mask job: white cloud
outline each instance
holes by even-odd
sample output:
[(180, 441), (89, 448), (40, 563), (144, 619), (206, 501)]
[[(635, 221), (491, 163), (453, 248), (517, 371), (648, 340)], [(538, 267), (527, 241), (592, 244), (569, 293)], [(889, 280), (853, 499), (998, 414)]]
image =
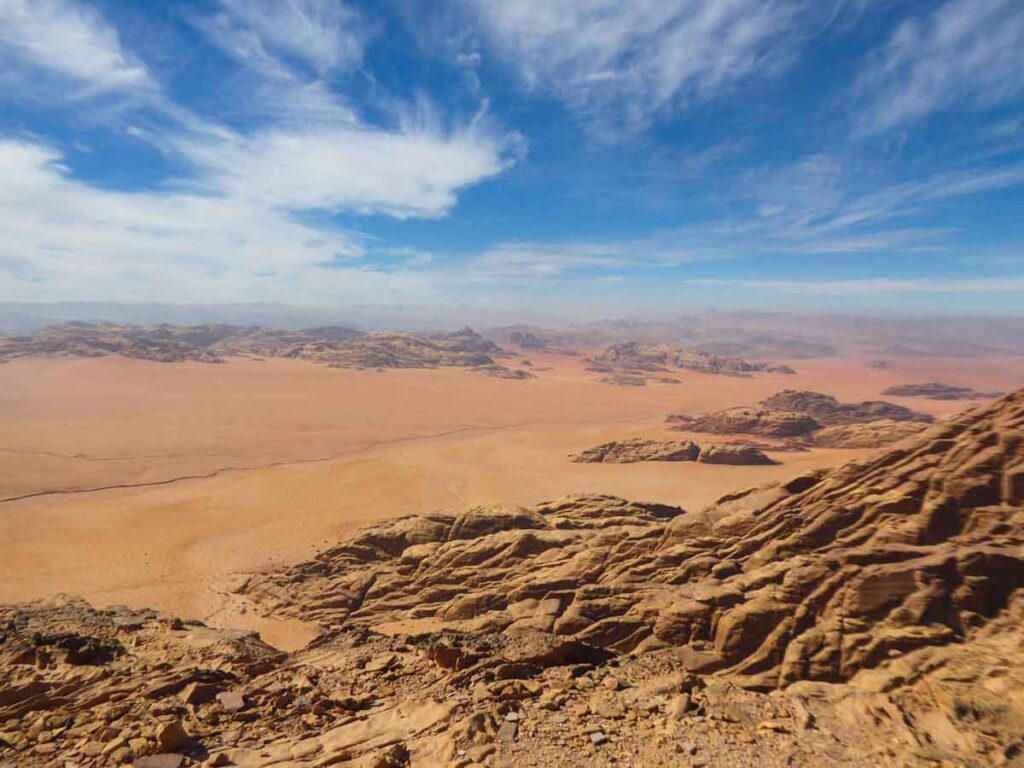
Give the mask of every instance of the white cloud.
[(991, 293), (1014, 293), (1024, 291), (1024, 276), (983, 278), (875, 278), (844, 280), (749, 280), (717, 279), (697, 279), (680, 281), (684, 285), (752, 289), (768, 293), (845, 296), (871, 296), (879, 294), (906, 294), (923, 293), (934, 294)]
[[(867, 191), (857, 191), (841, 161), (827, 155), (812, 155), (788, 166), (751, 172), (742, 178), (735, 193), (738, 204), (747, 199), (752, 205), (749, 212), (655, 232), (642, 237), (554, 242), (510, 242), (497, 245), (468, 259), (462, 266), (465, 279), (482, 283), (509, 282), (520, 284), (547, 280), (572, 279), (584, 272), (610, 272), (678, 266), (690, 262), (738, 258), (767, 259), (777, 255), (829, 256), (843, 254), (885, 254), (890, 256), (947, 250), (955, 230), (933, 223), (936, 208), (951, 199), (1024, 184), (1024, 164), (992, 170), (949, 171), (912, 181), (867, 187)], [(895, 221), (912, 220), (923, 213), (929, 216), (927, 225), (894, 225)]]
[(361, 238), (332, 229), (323, 229), (295, 219), (282, 211), (229, 195), (202, 195), (179, 191), (125, 193), (100, 189), (73, 179), (55, 149), (35, 143), (7, 140), (0, 141), (0, 259), (0, 293), (8, 298), (197, 301), (277, 300), (336, 302), (397, 292), (406, 297), (430, 290), (424, 278), (411, 273), (385, 273), (358, 265), (364, 250)]
[(505, 60), (517, 68), (528, 86), (555, 94), (574, 110), (614, 130), (643, 128), (664, 108), (707, 99), (749, 77), (763, 77), (777, 72), (789, 59), (807, 23), (834, 7), (802, 0), (646, 0), (626, 3), (614, 0), (465, 0), (485, 35)]
[[(372, 34), (372, 30), (359, 14), (339, 0), (220, 0), (227, 14), (234, 21), (252, 30), (269, 47), (305, 62), (321, 74), (361, 65), (365, 43)], [(252, 55), (254, 52), (241, 50), (240, 55)]]
[[(72, 0), (1, 0), (0, 5), (0, 65), (8, 69), (7, 78), (19, 64), (28, 69), (23, 80), (28, 83), (32, 71), (44, 71), (57, 74), (90, 92), (144, 87), (151, 83), (147, 68), (122, 48), (117, 31), (103, 20), (97, 12)], [(61, 95), (66, 99), (70, 94), (65, 90)]]
[(459, 190), (499, 174), (512, 160), (508, 139), (478, 123), (446, 134), (426, 130), (392, 131), (355, 126), (326, 126), (305, 130), (273, 129), (227, 141), (181, 142), (180, 149), (201, 167), (200, 185), (206, 189), (261, 206), (298, 210), (348, 211), (365, 214), (384, 213), (398, 218), (443, 216), (454, 206)]
[[(373, 294), (421, 295), (430, 288), (417, 270), (428, 261), (410, 257), (396, 270), (363, 266), (364, 240), (311, 213), (384, 214), (400, 218), (445, 216), (456, 203), (459, 191), (502, 172), (521, 149), (515, 136), (504, 134), (482, 112), (460, 126), (442, 118), (425, 102), (403, 112), (395, 127), (367, 125), (324, 81), (327, 72), (359, 65), (364, 33), (356, 16), (339, 3), (299, 0), (277, 3), (225, 2), (225, 12), (196, 22), (243, 67), (246, 88), (263, 101), (259, 124), (241, 131), (171, 100), (121, 46), (116, 32), (94, 11), (65, 0), (0, 0), (0, 61), (11, 57), (14, 74), (28, 82), (36, 68), (119, 93), (147, 84), (144, 100), (128, 102), (160, 118), (129, 126), (130, 135), (189, 165), (192, 173), (146, 191), (127, 192), (104, 189), (76, 179), (60, 150), (37, 139), (0, 139), (0, 293), (10, 297), (205, 300), (259, 299), (331, 302)], [(295, 64), (298, 58), (318, 71), (313, 77)], [(251, 103), (229, 98), (232, 108), (251, 109)], [(56, 33), (60, 51), (44, 46)]]
[(1017, 0), (950, 0), (927, 16), (907, 19), (899, 25), (887, 43), (860, 73), (853, 91), (859, 108), (858, 129), (867, 133), (894, 128), (925, 117), (933, 112), (961, 103), (983, 108), (1003, 102), (1024, 92), (1024, 5)]

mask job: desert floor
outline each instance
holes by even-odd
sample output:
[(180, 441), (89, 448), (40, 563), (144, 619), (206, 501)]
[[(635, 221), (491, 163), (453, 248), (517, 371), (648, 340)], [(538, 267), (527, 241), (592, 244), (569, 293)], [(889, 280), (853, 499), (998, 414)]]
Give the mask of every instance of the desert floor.
[[(678, 385), (652, 383), (645, 387), (614, 387), (599, 383), (578, 358), (530, 354), (538, 380), (497, 380), (458, 369), (375, 372), (333, 369), (296, 361), (232, 361), (222, 365), (153, 363), (119, 358), (17, 360), (0, 366), (0, 602), (27, 600), (61, 592), (78, 593), (98, 605), (121, 603), (150, 607), (219, 625), (257, 627), (268, 641), (288, 649), (308, 639), (309, 628), (250, 617), (230, 595), (230, 585), (245, 574), (308, 558), (361, 524), (404, 514), (497, 502), (530, 503), (578, 492), (607, 493), (698, 508), (733, 490), (854, 459), (867, 451), (831, 450), (775, 454), (779, 467), (729, 467), (698, 464), (577, 465), (567, 455), (613, 438), (686, 436), (664, 430), (664, 415), (753, 403), (784, 388), (815, 389), (848, 400), (876, 398), (889, 385), (933, 381), (1004, 391), (1024, 385), (1024, 361), (1016, 359), (901, 359), (885, 370), (868, 369), (863, 359), (792, 361), (798, 375), (763, 374), (741, 378), (682, 373)], [(942, 417), (972, 404), (909, 398), (886, 398)]]

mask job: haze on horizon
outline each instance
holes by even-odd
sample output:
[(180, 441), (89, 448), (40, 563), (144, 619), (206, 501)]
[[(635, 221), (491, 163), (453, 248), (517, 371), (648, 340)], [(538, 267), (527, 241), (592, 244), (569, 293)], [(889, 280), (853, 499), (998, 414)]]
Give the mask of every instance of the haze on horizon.
[(660, 3), (556, 0), (454, 0), (428, 5), (402, 0), (187, 0), (143, 4), (119, 0), (0, 0), (0, 302), (118, 302), (202, 305), (269, 303), (298, 307), (480, 307), (499, 315), (618, 317), (641, 312), (717, 309), (933, 314), (1022, 313), (1024, 298), (1024, 6), (1013, 0), (956, 0), (884, 3), (873, 0), (675, 0)]

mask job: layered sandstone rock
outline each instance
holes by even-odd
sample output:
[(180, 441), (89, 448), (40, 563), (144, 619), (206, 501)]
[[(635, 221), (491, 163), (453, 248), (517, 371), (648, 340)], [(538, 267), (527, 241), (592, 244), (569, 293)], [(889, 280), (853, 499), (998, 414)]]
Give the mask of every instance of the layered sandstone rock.
[(151, 326), (75, 323), (65, 323), (43, 328), (27, 336), (0, 338), (0, 359), (37, 355), (91, 357), (116, 354), (128, 357), (164, 362), (219, 362), (230, 356), (294, 358), (344, 368), (430, 368), (444, 366), (487, 366), (495, 364), (492, 355), (502, 352), (497, 345), (468, 328), (449, 334), (424, 334), (393, 332), (365, 333), (341, 326), (328, 326), (297, 331), (273, 330), (222, 325), (208, 326)]
[(857, 403), (840, 403), (835, 397), (811, 391), (784, 390), (762, 401), (762, 406), (767, 409), (788, 412), (800, 413), (812, 417), (821, 424), (826, 426), (862, 423), (884, 419), (895, 421), (907, 421), (925, 423), (930, 423), (934, 420), (930, 415), (919, 413), (900, 405), (881, 401), (865, 401)]
[(817, 420), (805, 414), (787, 411), (753, 407), (734, 407), (704, 414), (695, 415), (675, 414), (669, 415), (666, 420), (671, 424), (673, 429), (696, 432), (716, 434), (748, 434), (774, 438), (787, 438), (807, 435), (823, 426)]
[(814, 446), (828, 448), (845, 448), (849, 449), (872, 448), (896, 443), (919, 433), (928, 428), (928, 424), (916, 421), (897, 421), (889, 419), (883, 419), (864, 423), (832, 426), (821, 429), (814, 433), (811, 440)]
[(45, 327), (29, 335), (0, 337), (0, 358), (7, 359), (29, 356), (99, 357), (114, 354), (159, 362), (182, 362), (188, 360), (210, 363), (222, 362), (222, 357), (210, 348), (214, 343), (239, 330), (232, 326), (141, 326), (68, 322)]
[(699, 513), (599, 496), (569, 498), (532, 508), (478, 508), (459, 515), (414, 516), (378, 526), (307, 564), (274, 575), (252, 579), (244, 590), (271, 611), (332, 626), (366, 626), (429, 619), (449, 631), (480, 633), (541, 632), (615, 652), (666, 645), (682, 649), (687, 669), (728, 674), (743, 685), (773, 687), (798, 680), (843, 680), (900, 652), (964, 640), (1005, 606), (1011, 594), (1024, 583), (1024, 393), (930, 430), (911, 445), (823, 475), (807, 475), (767, 493), (757, 508), (739, 507), (734, 497)]
[(298, 653), (279, 654), (250, 633), (217, 630), (144, 611), (97, 610), (71, 600), (0, 608), (0, 760), (19, 766), (78, 765), (388, 766), (621, 764), (647, 766), (700, 762), (707, 766), (840, 764), (851, 766), (1015, 765), (1022, 747), (1024, 664), (1024, 391), (942, 424), (873, 459), (734, 494), (699, 512), (605, 496), (575, 496), (531, 507), (499, 506), (402, 518), (370, 527), (305, 564), (244, 579), (235, 593), (269, 615), (318, 621), (325, 634)]
[(766, 455), (759, 447), (750, 444), (734, 443), (708, 445), (701, 450), (698, 459), (700, 463), (731, 465), (772, 465), (778, 463)]
[(929, 383), (900, 385), (889, 387), (882, 393), (891, 396), (918, 397), (941, 401), (986, 399), (999, 396), (999, 392), (981, 392), (971, 388), (933, 382)]
[(700, 453), (700, 446), (690, 441), (658, 441), (639, 438), (634, 438), (608, 442), (586, 450), (571, 457), (573, 461), (579, 463), (633, 463), (649, 461), (666, 461), (670, 462), (689, 461), (696, 461)]
[[(879, 447), (914, 433), (933, 421), (933, 417), (886, 401), (866, 401), (858, 403), (840, 403), (835, 397), (811, 391), (784, 390), (766, 399), (754, 407), (736, 407), (697, 415), (671, 414), (666, 418), (675, 430), (719, 434), (746, 434), (774, 438), (797, 439), (805, 445), (815, 444), (830, 447)], [(896, 423), (921, 426), (892, 426)]]
[(756, 372), (795, 373), (789, 366), (760, 362), (750, 362), (736, 358), (724, 357), (693, 349), (663, 344), (628, 342), (608, 347), (605, 351), (589, 360), (591, 370), (602, 372), (629, 370), (653, 372), (675, 369), (716, 374), (743, 376)]

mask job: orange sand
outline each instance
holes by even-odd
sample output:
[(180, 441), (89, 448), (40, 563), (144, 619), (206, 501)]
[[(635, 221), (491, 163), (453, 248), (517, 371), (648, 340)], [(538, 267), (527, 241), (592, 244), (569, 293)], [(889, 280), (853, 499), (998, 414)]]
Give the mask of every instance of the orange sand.
[[(567, 454), (613, 438), (666, 436), (664, 415), (751, 403), (786, 387), (825, 391), (844, 400), (876, 398), (887, 385), (935, 380), (983, 389), (1011, 389), (1024, 384), (1024, 361), (1007, 359), (967, 360), (914, 359), (895, 361), (891, 370), (869, 370), (861, 360), (795, 361), (798, 376), (762, 375), (747, 379), (685, 373), (681, 385), (653, 384), (640, 388), (606, 386), (573, 359), (531, 354), (535, 366), (556, 366), (533, 381), (501, 381), (458, 370), (367, 372), (333, 369), (296, 361), (233, 361), (223, 365), (161, 364), (115, 358), (80, 360), (19, 360), (0, 366), (0, 601), (33, 599), (60, 591), (78, 593), (98, 604), (143, 605), (224, 625), (258, 627), (268, 640), (287, 648), (308, 636), (301, 628), (264, 622), (245, 615), (227, 591), (237, 575), (307, 558), (363, 523), (403, 514), (495, 502), (530, 503), (574, 492), (603, 492), (700, 508), (728, 491), (861, 456), (865, 451), (820, 450), (775, 456), (785, 463), (775, 467), (729, 467), (695, 464), (575, 465)], [(889, 398), (940, 416), (968, 407), (970, 403)]]

